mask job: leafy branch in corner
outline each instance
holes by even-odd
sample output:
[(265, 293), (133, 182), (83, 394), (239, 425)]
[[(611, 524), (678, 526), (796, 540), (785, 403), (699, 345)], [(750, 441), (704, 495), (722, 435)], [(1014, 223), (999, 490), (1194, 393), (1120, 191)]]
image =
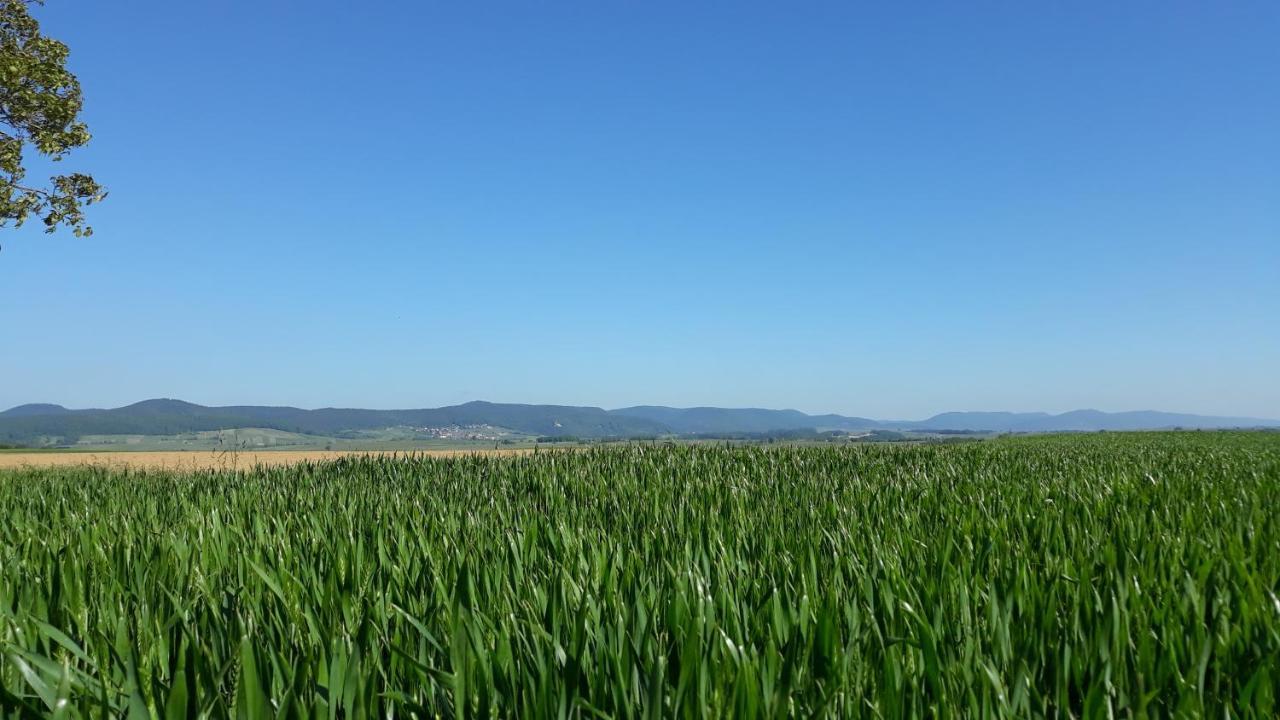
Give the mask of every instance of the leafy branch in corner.
[(105, 189), (89, 175), (81, 173), (53, 175), (45, 186), (27, 183), (24, 159), (28, 145), (52, 161), (60, 161), (72, 150), (86, 144), (91, 137), (86, 124), (78, 119), (83, 103), (81, 88), (77, 78), (65, 68), (69, 50), (62, 42), (41, 35), (39, 24), (29, 13), (30, 4), (42, 4), (40, 0), (0, 0), (0, 227), (20, 226), (34, 214), (42, 220), (47, 233), (68, 226), (78, 238), (92, 235), (92, 228), (85, 223), (84, 208), (107, 197)]

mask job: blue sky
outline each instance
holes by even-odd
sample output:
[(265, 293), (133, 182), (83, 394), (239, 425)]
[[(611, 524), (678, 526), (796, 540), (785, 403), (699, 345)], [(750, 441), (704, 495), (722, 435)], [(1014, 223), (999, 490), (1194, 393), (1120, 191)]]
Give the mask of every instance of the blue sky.
[(50, 2), (37, 10), (46, 32), (69, 43), (95, 141), (63, 164), (93, 172), (112, 195), (92, 212), (92, 239), (5, 229), (0, 236), (0, 407), (35, 401), (109, 407), (160, 395), (200, 402), (385, 407), (435, 406), (473, 399), (600, 405), (751, 405), (907, 419), (947, 410), (1149, 409), (1280, 417), (1280, 3), (986, 3), (490, 3)]

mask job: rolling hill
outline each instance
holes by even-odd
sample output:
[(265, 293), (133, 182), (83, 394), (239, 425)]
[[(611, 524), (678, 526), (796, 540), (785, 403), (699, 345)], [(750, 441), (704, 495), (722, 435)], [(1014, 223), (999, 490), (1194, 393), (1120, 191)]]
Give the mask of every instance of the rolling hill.
[(114, 409), (32, 411), (29, 404), (0, 413), (0, 443), (45, 444), (51, 439), (65, 444), (85, 435), (162, 435), (243, 427), (266, 428), (313, 435), (333, 435), (341, 432), (402, 426), (429, 427), (488, 424), (534, 435), (568, 435), (586, 437), (629, 437), (648, 436), (667, 433), (665, 426), (646, 419), (612, 415), (599, 408), (474, 402), (443, 408), (407, 410), (326, 409), (308, 410), (290, 407), (248, 406), (208, 407), (171, 399), (157, 399)]
[(883, 423), (865, 418), (831, 415), (810, 415), (794, 410), (775, 410), (755, 408), (732, 409), (711, 407), (677, 408), (658, 406), (636, 406), (609, 411), (615, 416), (644, 418), (662, 424), (671, 431), (680, 434), (717, 433), (757, 433), (774, 431), (817, 428), (851, 430), (881, 428)]
[(892, 423), (899, 427), (908, 426), (914, 429), (962, 430), (1004, 432), (1045, 432), (1160, 429), (1181, 428), (1215, 429), (1249, 427), (1280, 427), (1280, 421), (1256, 418), (1208, 416), (1150, 411), (1139, 411), (1108, 413), (1096, 410), (1077, 410), (1056, 415), (1044, 413), (972, 412), (955, 412), (939, 414), (921, 422)]

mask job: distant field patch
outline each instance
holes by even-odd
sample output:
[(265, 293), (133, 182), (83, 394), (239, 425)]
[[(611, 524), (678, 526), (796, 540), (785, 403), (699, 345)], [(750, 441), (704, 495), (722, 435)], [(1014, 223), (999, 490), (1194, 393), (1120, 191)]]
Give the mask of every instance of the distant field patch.
[(247, 469), (257, 466), (285, 466), (307, 461), (320, 461), (352, 456), (401, 456), (420, 455), (443, 457), (473, 454), (506, 455), (530, 452), (525, 449), (478, 449), (474, 450), (420, 450), (408, 452), (351, 451), (270, 451), (230, 453), (201, 451), (80, 452), (76, 451), (0, 452), (0, 469), (79, 466), (86, 465), (156, 469), (188, 470), (195, 469)]

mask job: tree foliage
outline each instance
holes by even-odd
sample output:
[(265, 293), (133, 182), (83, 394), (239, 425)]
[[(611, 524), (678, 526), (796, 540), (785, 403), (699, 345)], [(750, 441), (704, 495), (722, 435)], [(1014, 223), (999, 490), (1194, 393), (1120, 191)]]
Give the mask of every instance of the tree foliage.
[(80, 83), (66, 67), (69, 50), (62, 42), (41, 35), (39, 25), (29, 12), (29, 5), (40, 0), (0, 0), (0, 226), (20, 226), (34, 214), (42, 220), (48, 233), (61, 226), (70, 228), (78, 236), (89, 236), (93, 229), (86, 224), (83, 208), (104, 198), (106, 190), (89, 175), (78, 173), (53, 175), (45, 186), (27, 184), (24, 160), (28, 145), (52, 161), (61, 161), (72, 149), (85, 145), (91, 137), (86, 124), (78, 119), (83, 104)]

